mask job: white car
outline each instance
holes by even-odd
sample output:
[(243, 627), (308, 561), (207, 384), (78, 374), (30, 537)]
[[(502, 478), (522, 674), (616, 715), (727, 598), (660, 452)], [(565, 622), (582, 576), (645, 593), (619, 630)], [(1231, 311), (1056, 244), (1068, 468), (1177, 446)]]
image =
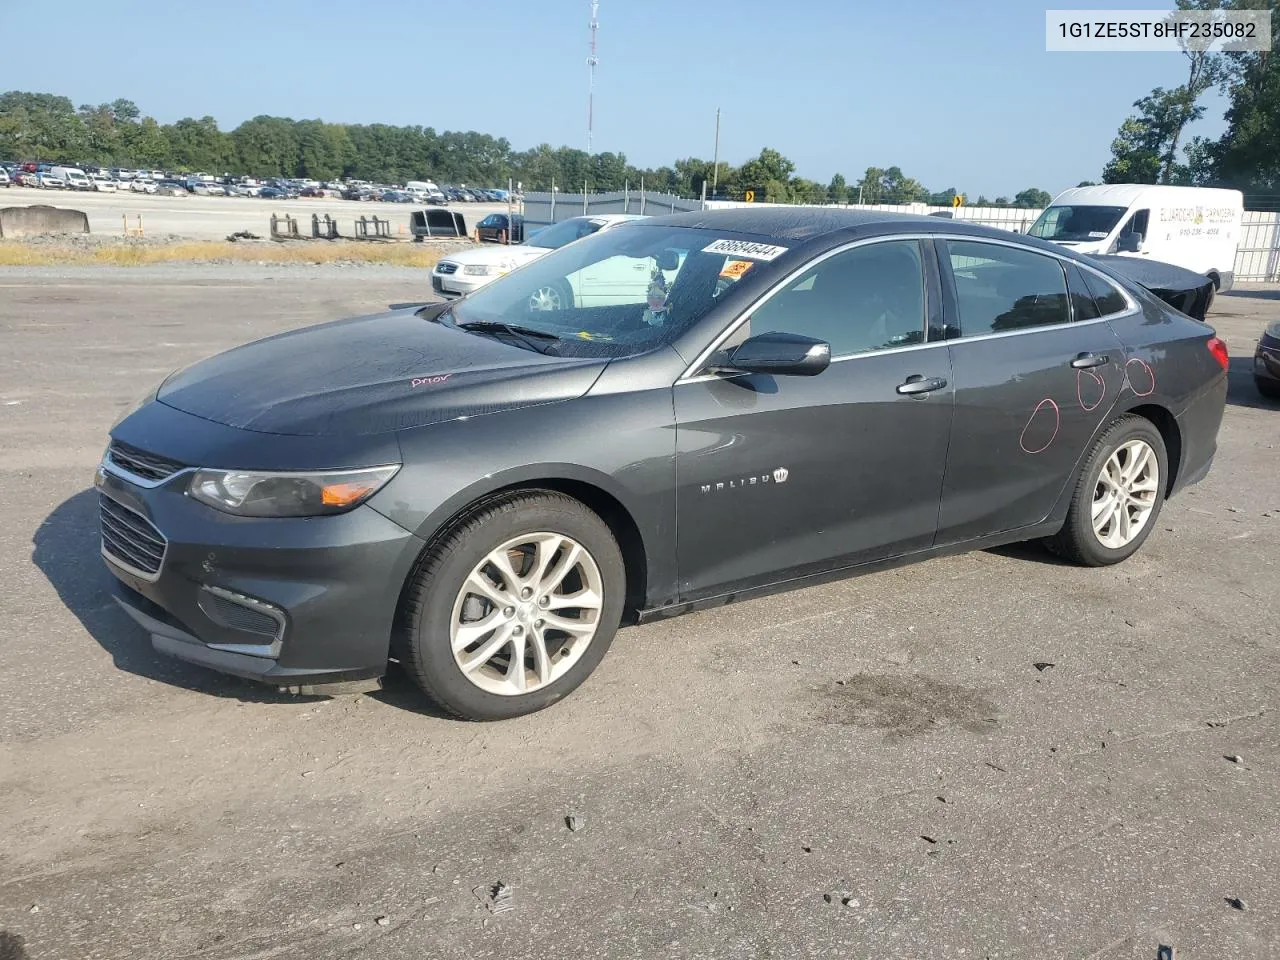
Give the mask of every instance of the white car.
[(154, 180), (141, 178), (136, 178), (130, 184), (130, 189), (134, 192), (153, 194), (157, 193), (158, 189), (158, 185)]
[[(475, 248), (450, 254), (437, 263), (432, 272), (432, 285), (435, 292), (447, 298), (465, 296), (494, 279), (578, 239), (632, 220), (643, 219), (640, 215), (606, 214), (575, 217), (546, 227), (530, 235), (523, 243), (511, 245), (483, 244)], [(560, 309), (569, 305), (561, 302), (568, 293), (563, 290), (555, 290), (539, 291), (545, 295), (546, 303), (540, 309)], [(646, 286), (650, 278), (646, 275), (643, 280)]]
[(67, 189), (67, 182), (62, 178), (49, 172), (42, 172), (38, 174), (39, 186), (43, 188), (62, 189)]
[(118, 186), (116, 181), (107, 176), (98, 174), (90, 177), (92, 189), (97, 192), (117, 192)]
[(4, 187), (7, 188), (11, 186), (11, 179), (6, 168), (0, 167), (0, 187)]

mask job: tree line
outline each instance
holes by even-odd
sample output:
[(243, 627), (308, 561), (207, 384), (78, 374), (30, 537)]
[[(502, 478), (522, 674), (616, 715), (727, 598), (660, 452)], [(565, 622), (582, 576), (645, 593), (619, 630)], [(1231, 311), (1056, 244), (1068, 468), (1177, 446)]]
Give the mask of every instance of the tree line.
[[(1123, 121), (1111, 146), (1112, 155), (1101, 176), (1106, 183), (1141, 183), (1233, 187), (1253, 196), (1251, 207), (1263, 206), (1256, 201), (1270, 199), (1276, 207), (1280, 192), (1280, 62), (1273, 51), (1211, 53), (1184, 49), (1187, 71), (1185, 82), (1171, 89), (1157, 87), (1134, 103), (1135, 112)], [(1204, 116), (1203, 96), (1217, 88), (1227, 97), (1226, 131), (1216, 139), (1198, 136), (1182, 142), (1187, 126)], [(1280, 50), (1280, 0), (1178, 0), (1177, 6), (1183, 10), (1252, 9), (1272, 11), (1273, 46)]]
[[(126, 99), (75, 108), (68, 98), (54, 94), (11, 91), (0, 95), (0, 158), (264, 177), (304, 177), (327, 180), (350, 177), (384, 184), (429, 178), (445, 183), (504, 187), (509, 179), (532, 191), (550, 189), (604, 191), (643, 188), (688, 197), (717, 196), (738, 199), (751, 189), (761, 201), (792, 203), (926, 203), (950, 205), (958, 190), (931, 191), (897, 167), (870, 167), (853, 183), (838, 173), (826, 184), (797, 176), (794, 163), (771, 147), (738, 166), (690, 157), (656, 168), (636, 168), (619, 152), (594, 153), (545, 143), (524, 151), (514, 150), (508, 139), (471, 131), (436, 131), (433, 127), (350, 124), (258, 116), (224, 132), (210, 115), (161, 124)], [(1030, 187), (1011, 197), (966, 197), (969, 204), (1041, 207), (1051, 199), (1045, 191)]]

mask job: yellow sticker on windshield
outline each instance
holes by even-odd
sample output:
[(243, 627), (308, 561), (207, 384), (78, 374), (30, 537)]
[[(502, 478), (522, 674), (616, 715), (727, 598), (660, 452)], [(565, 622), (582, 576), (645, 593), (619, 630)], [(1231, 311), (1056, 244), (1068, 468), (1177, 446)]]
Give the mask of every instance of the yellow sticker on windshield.
[(740, 278), (753, 266), (753, 262), (745, 260), (727, 260), (719, 275), (722, 278), (732, 279), (736, 280)]
[(612, 341), (612, 337), (596, 334), (584, 330), (578, 332), (577, 336), (582, 339), (596, 341)]

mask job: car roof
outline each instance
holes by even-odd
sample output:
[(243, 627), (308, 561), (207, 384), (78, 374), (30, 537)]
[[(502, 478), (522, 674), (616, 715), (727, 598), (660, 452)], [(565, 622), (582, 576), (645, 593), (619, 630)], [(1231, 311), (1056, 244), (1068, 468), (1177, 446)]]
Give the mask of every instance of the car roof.
[(645, 218), (645, 227), (675, 226), (728, 232), (801, 242), (839, 233), (868, 233), (918, 232), (959, 234), (979, 237), (1016, 238), (1022, 242), (1042, 247), (1043, 242), (1026, 236), (953, 219), (885, 211), (838, 207), (806, 207), (779, 205), (716, 209)]

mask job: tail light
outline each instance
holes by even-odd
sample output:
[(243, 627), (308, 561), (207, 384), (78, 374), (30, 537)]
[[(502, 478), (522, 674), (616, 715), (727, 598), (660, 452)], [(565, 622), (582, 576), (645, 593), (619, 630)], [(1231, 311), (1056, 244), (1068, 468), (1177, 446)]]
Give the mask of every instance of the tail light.
[(1223, 340), (1215, 336), (1208, 339), (1207, 344), (1207, 348), (1224, 370), (1228, 369), (1230, 357), (1227, 346)]

